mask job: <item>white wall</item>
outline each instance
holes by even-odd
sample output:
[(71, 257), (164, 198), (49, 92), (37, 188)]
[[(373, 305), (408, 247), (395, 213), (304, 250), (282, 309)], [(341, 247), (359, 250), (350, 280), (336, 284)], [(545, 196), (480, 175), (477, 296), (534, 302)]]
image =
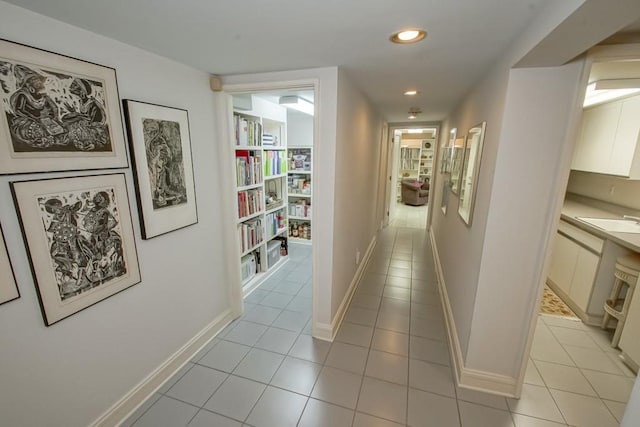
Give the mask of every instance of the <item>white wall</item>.
[(313, 146), (313, 142), (314, 120), (313, 116), (293, 110), (287, 108), (287, 147), (296, 147), (300, 146), (307, 147)]
[(527, 331), (532, 317), (531, 304), (537, 299), (543, 278), (540, 273), (546, 259), (548, 235), (557, 227), (556, 215), (549, 215), (559, 209), (557, 185), (566, 186), (567, 168), (571, 150), (564, 141), (573, 134), (577, 124), (577, 110), (583, 61), (577, 61), (564, 67), (517, 69), (510, 72), (505, 108), (490, 200), (471, 333), (466, 362), (469, 368), (517, 378), (520, 372), (521, 360), (527, 340)]
[(214, 105), (215, 98), (209, 88), (207, 74), (155, 55), (27, 11), (0, 1), (0, 37), (116, 68), (120, 97), (188, 109), (189, 116), (199, 220), (199, 224), (147, 241), (141, 241), (131, 169), (118, 170), (126, 174), (142, 277), (141, 283), (49, 327), (44, 326), (8, 184), (11, 180), (34, 179), (97, 173), (93, 170), (88, 172), (0, 176), (0, 216), (21, 295), (19, 300), (0, 306), (0, 420), (0, 424), (8, 426), (87, 426), (195, 335), (229, 307), (229, 287), (233, 274), (227, 271), (224, 260), (224, 243), (225, 216), (232, 219), (233, 213), (221, 211), (222, 188), (218, 149), (223, 142), (217, 138)]
[[(631, 180), (619, 177), (576, 171), (571, 171), (567, 191), (572, 193), (602, 201), (608, 203), (626, 207), (631, 209), (640, 210), (640, 180)], [(609, 191), (614, 187), (613, 194)]]
[(377, 208), (380, 189), (378, 185), (380, 174), (384, 172), (379, 168), (381, 150), (381, 136), (383, 121), (370, 104), (368, 100), (350, 80), (343, 71), (339, 69), (338, 90), (338, 109), (335, 176), (336, 182), (335, 190), (333, 264), (332, 319), (335, 315), (345, 296), (358, 267), (356, 263), (356, 250), (364, 255), (377, 231), (381, 213)]

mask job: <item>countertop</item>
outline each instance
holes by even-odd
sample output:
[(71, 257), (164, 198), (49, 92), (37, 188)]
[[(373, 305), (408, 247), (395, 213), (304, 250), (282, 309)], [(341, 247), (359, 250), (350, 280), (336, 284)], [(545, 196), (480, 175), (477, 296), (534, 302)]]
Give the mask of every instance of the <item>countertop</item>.
[(615, 219), (619, 219), (623, 216), (608, 211), (572, 200), (565, 199), (561, 214), (561, 219), (592, 234), (612, 241), (635, 252), (640, 252), (640, 233), (628, 233), (610, 232), (577, 219), (577, 217), (606, 218)]

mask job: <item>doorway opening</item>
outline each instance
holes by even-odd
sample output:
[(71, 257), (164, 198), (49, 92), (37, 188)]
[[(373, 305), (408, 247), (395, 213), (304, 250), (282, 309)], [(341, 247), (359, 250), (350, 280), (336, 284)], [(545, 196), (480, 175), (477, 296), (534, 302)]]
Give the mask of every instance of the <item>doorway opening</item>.
[[(535, 318), (535, 330), (524, 377), (523, 394), (537, 387), (546, 387), (564, 412), (569, 402), (585, 408), (582, 414), (600, 425), (615, 425), (621, 421), (638, 369), (640, 354), (637, 337), (640, 330), (640, 301), (636, 293), (614, 295), (614, 285), (625, 256), (639, 252), (632, 242), (637, 234), (616, 233), (590, 224), (590, 218), (620, 218), (640, 212), (636, 195), (640, 189), (640, 181), (634, 179), (633, 152), (636, 148), (639, 125), (633, 118), (640, 110), (640, 58), (638, 50), (621, 50), (619, 45), (617, 49), (597, 48), (588, 56), (585, 66), (590, 71), (583, 82), (586, 94), (582, 111), (582, 118), (576, 140), (560, 221), (550, 249), (550, 259), (541, 307)], [(628, 308), (621, 321), (604, 321), (607, 305), (619, 312)]]
[(311, 331), (313, 306), (313, 264), (314, 154), (315, 116), (314, 112), (315, 86), (304, 86), (283, 88), (269, 87), (244, 91), (236, 88), (230, 92), (228, 117), (231, 124), (232, 163), (235, 174), (234, 200), (228, 201), (237, 205), (236, 221), (240, 251), (239, 255), (242, 291), (235, 293), (243, 300), (236, 303), (244, 307), (244, 313), (239, 322), (252, 322), (283, 330), (281, 334), (293, 335)]
[(389, 177), (386, 198), (387, 220), (384, 225), (392, 224), (399, 226), (426, 228), (428, 223), (428, 213), (430, 209), (430, 194), (432, 194), (435, 161), (437, 153), (437, 141), (439, 130), (439, 126), (395, 126), (391, 125), (389, 134), (388, 155), (388, 163), (387, 168)]

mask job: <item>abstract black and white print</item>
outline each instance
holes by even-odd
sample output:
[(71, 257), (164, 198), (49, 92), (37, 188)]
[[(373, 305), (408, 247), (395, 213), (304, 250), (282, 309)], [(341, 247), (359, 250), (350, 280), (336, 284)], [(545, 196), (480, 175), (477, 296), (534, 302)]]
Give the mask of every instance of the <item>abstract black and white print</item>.
[(173, 121), (143, 118), (142, 123), (151, 197), (154, 211), (156, 210), (187, 203), (187, 194), (180, 128), (180, 123)]
[(52, 267), (60, 298), (63, 301), (109, 283), (112, 280), (126, 274), (127, 266), (123, 251), (122, 232), (120, 222), (120, 215), (114, 187), (108, 187), (93, 190), (42, 195), (36, 197), (49, 251)]
[(105, 109), (105, 82), (26, 63), (0, 58), (0, 103), (7, 122), (13, 152), (18, 154), (68, 152), (109, 152), (113, 151), (108, 122), (108, 115)]

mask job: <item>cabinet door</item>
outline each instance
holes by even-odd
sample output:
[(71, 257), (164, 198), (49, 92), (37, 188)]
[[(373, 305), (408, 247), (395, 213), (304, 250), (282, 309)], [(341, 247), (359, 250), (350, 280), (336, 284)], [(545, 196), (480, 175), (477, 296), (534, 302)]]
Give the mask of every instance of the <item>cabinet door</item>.
[(586, 313), (598, 267), (600, 258), (595, 254), (579, 246), (575, 269), (569, 294), (570, 298)]
[(580, 247), (576, 244), (561, 234), (557, 233), (555, 239), (549, 271), (548, 277), (568, 295), (570, 292), (572, 281)]
[(637, 338), (640, 337), (640, 288), (636, 288), (629, 309), (628, 315), (623, 329), (619, 346), (636, 364), (640, 364), (640, 340)]
[(607, 173), (613, 145), (616, 133), (616, 129), (622, 106), (622, 102), (615, 102), (597, 106), (583, 111), (582, 123), (580, 136), (575, 150), (572, 165), (572, 169), (590, 172), (603, 173)]
[(638, 143), (640, 127), (640, 96), (626, 99), (622, 102), (622, 106), (617, 128), (608, 169), (611, 175), (629, 176), (634, 158), (636, 147)]

